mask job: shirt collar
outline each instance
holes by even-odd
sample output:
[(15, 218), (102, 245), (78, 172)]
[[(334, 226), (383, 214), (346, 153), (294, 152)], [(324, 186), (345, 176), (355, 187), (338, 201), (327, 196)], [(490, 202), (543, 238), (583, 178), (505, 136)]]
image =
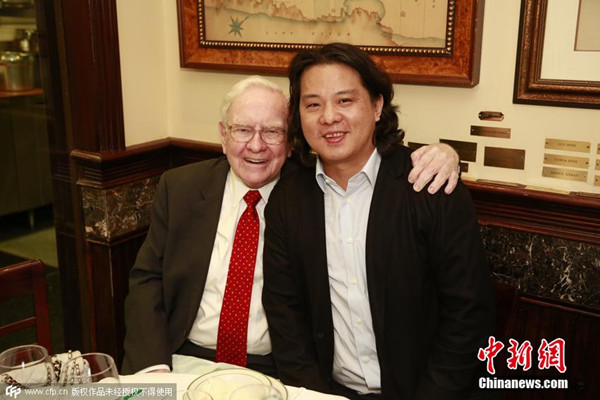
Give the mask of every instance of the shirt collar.
[[(360, 174), (364, 174), (367, 178), (372, 187), (374, 186), (376, 181), (377, 175), (381, 162), (381, 157), (376, 148), (371, 155), (367, 162), (359, 172), (351, 178), (351, 180), (356, 176)], [(322, 162), (318, 156), (317, 160), (315, 172), (315, 178), (319, 186), (324, 193), (325, 191), (326, 179), (329, 179), (325, 173)]]
[[(232, 195), (232, 199), (235, 203), (239, 203), (243, 198), (248, 191), (252, 189), (247, 186), (235, 173), (231, 168), (230, 170), (228, 179)], [(261, 195), (261, 201), (268, 202), (268, 199), (272, 191), (279, 179), (279, 176), (277, 178), (258, 189)]]

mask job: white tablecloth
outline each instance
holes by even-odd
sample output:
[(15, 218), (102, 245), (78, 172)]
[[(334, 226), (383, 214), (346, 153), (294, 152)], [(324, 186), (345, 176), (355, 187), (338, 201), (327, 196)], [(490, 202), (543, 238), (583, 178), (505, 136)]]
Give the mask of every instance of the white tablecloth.
[[(156, 384), (175, 383), (177, 386), (178, 396), (178, 400), (180, 400), (181, 391), (186, 389), (193, 381), (201, 375), (217, 370), (235, 367), (228, 364), (212, 362), (193, 357), (173, 355), (173, 373), (152, 373), (129, 375), (121, 376), (121, 382), (127, 384)], [(344, 397), (325, 394), (306, 389), (285, 385), (288, 392), (288, 400), (348, 400)], [(214, 399), (217, 400), (227, 400), (225, 399)]]

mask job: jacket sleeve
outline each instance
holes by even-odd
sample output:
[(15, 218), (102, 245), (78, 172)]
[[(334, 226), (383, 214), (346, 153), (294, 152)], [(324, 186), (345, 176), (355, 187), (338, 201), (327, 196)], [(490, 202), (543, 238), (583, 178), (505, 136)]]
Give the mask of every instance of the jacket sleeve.
[(289, 233), (291, 229), (290, 213), (286, 209), (286, 202), (280, 182), (271, 195), (265, 213), (266, 224), (263, 267), (264, 271), (263, 305), (266, 313), (272, 345), (272, 353), (280, 379), (286, 384), (305, 387), (324, 392), (331, 392), (330, 380), (321, 371), (317, 355), (315, 340), (313, 336), (306, 290), (306, 276), (297, 263), (293, 262), (293, 244)]
[(167, 321), (164, 304), (163, 291), (163, 259), (166, 239), (169, 226), (168, 215), (168, 200), (167, 185), (163, 174), (158, 184), (152, 209), (151, 224), (146, 238), (138, 253), (135, 263), (129, 274), (129, 293), (125, 302), (125, 316), (126, 334), (124, 344), (125, 354), (121, 373), (128, 374), (134, 373), (149, 366), (161, 364), (171, 365), (171, 357), (167, 329)]
[(472, 201), (465, 186), (460, 182), (455, 193), (448, 196), (439, 196), (428, 218), (429, 249), (434, 267), (434, 276), (438, 300), (439, 316), (437, 333), (434, 338), (426, 369), (416, 390), (415, 399), (463, 399), (473, 389), (482, 364), (477, 358), (478, 347), (485, 347), (488, 337), (493, 331), (495, 317), (490, 273), (480, 237), (479, 229)]

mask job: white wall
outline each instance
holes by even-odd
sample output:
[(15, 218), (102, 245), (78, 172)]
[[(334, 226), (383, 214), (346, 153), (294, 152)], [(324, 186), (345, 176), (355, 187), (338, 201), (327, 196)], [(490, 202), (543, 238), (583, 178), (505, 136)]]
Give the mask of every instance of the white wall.
[[(410, 85), (396, 85), (396, 102), (400, 107), (401, 127), (407, 131), (406, 140), (417, 142), (437, 142), (440, 138), (479, 142), (477, 161), (469, 164), (469, 177), (525, 184), (532, 187), (542, 187), (546, 190), (575, 191), (600, 193), (600, 187), (593, 185), (594, 175), (600, 175), (600, 171), (594, 171), (597, 147), (600, 140), (600, 110), (581, 109), (512, 104), (512, 100), (520, 10), (520, 0), (497, 1), (487, 0), (485, 11), (480, 82), (475, 88), (456, 88)], [(126, 138), (127, 146), (165, 137), (175, 137), (218, 143), (219, 104), (227, 89), (244, 75), (180, 69), (176, 4), (175, 0), (118, 0), (118, 7)], [(585, 155), (572, 153), (571, 155), (591, 157), (587, 182), (577, 182), (541, 177), (545, 138), (592, 141), (592, 153)], [(526, 149), (525, 171), (483, 166), (483, 146)], [(490, 138), (470, 136), (470, 125), (497, 126), (511, 128), (511, 139)], [(483, 110), (502, 111), (506, 117), (503, 122), (483, 122), (478, 119), (478, 113)], [(269, 77), (286, 90), (288, 80), (283, 77)]]
[(171, 2), (164, 0), (118, 0), (117, 5), (122, 84), (125, 133), (127, 145), (144, 142), (166, 137), (169, 131), (169, 113), (170, 104), (167, 78), (167, 69), (168, 61), (166, 57), (167, 48), (172, 45), (168, 42), (166, 14), (169, 10), (167, 4)]

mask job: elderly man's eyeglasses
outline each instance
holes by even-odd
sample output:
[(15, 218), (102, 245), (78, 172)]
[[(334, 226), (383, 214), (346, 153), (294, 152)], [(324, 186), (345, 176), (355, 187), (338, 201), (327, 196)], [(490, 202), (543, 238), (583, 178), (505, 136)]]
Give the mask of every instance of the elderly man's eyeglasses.
[(267, 127), (260, 129), (254, 129), (252, 126), (237, 124), (230, 125), (226, 123), (224, 124), (230, 132), (234, 141), (241, 143), (247, 143), (253, 138), (256, 133), (259, 133), (260, 137), (266, 144), (275, 145), (283, 143), (286, 137), (287, 132), (286, 129), (279, 127)]

